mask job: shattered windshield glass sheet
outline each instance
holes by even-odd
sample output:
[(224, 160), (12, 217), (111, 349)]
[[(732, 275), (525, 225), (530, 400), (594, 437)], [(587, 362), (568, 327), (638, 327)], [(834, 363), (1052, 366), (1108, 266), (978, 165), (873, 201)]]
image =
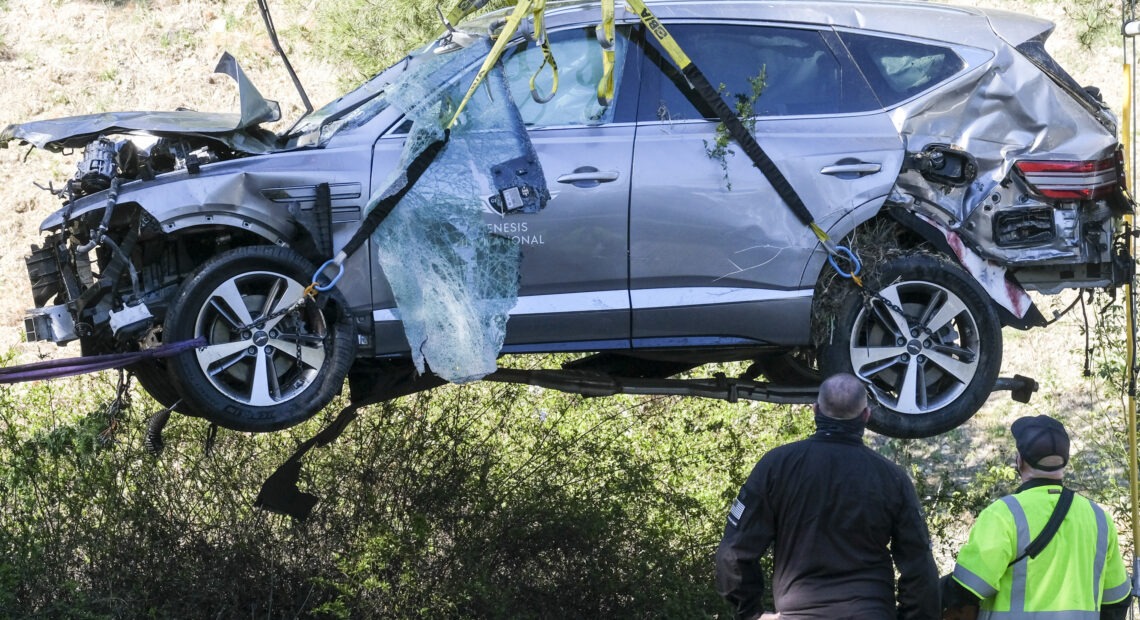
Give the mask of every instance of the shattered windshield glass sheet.
[[(490, 179), (492, 167), (520, 158), (537, 167), (537, 159), (500, 70), (496, 67), (486, 78), (451, 131), (449, 141), (437, 158), (373, 235), (381, 265), (393, 292), (417, 370), (424, 373), (425, 365), (446, 381), (460, 383), (476, 380), (496, 370), (496, 360), (504, 340), (508, 314), (517, 302), (521, 248), (506, 238), (490, 234), (483, 222), (485, 197), (497, 193)], [(478, 64), (490, 49), (485, 41), (466, 49), (433, 57), (388, 88), (388, 102), (406, 111), (413, 125), (402, 155), (402, 167), (440, 136), (470, 82), (471, 73), (456, 68)], [(536, 189), (545, 195), (544, 179), (538, 170)], [(402, 169), (388, 181), (401, 187)]]

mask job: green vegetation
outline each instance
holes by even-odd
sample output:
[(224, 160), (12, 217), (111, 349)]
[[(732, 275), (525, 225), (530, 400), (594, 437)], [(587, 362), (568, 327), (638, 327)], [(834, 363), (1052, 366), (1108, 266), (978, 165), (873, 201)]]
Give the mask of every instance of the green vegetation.
[[(165, 433), (166, 451), (156, 459), (143, 449), (143, 430), (157, 405), (135, 388), (117, 399), (115, 372), (0, 388), (0, 618), (167, 618), (194, 617), (454, 618), (724, 618), (728, 611), (713, 591), (713, 555), (731, 499), (756, 460), (773, 446), (806, 436), (813, 425), (807, 408), (690, 399), (614, 397), (590, 399), (520, 386), (485, 384), (446, 388), (365, 409), (339, 440), (306, 456), (299, 487), (322, 498), (310, 519), (300, 523), (252, 507), (261, 484), (300, 444), (333, 418), (336, 406), (296, 429), (264, 436), (222, 431), (207, 450), (207, 423), (175, 415)], [(1093, 312), (1094, 376), (1085, 382), (1078, 367), (1059, 380), (1069, 387), (1095, 382), (1091, 404), (1045, 399), (979, 420), (936, 439), (907, 441), (870, 437), (873, 447), (909, 468), (923, 499), (941, 568), (945, 571), (974, 513), (1015, 486), (1005, 417), (1037, 412), (1061, 415), (1080, 440), (1070, 484), (1113, 510), (1119, 524), (1125, 523), (1122, 312), (1112, 304)], [(317, 19), (310, 34), (324, 55), (352, 62), (358, 82), (440, 31), (432, 0), (331, 0), (315, 4)], [(195, 44), (178, 31), (159, 35), (171, 49)]]
[(292, 432), (253, 436), (221, 431), (210, 452), (204, 448), (205, 422), (175, 416), (165, 435), (167, 451), (158, 459), (142, 450), (146, 413), (158, 407), (138, 395), (110, 418), (114, 372), (107, 375), (0, 390), (0, 493), (6, 498), (0, 513), (0, 617), (35, 615), (80, 617), (175, 616), (190, 608), (206, 617), (318, 615), (332, 617), (701, 617), (725, 612), (710, 582), (711, 556), (723, 527), (724, 511), (759, 453), (810, 428), (806, 410), (791, 413), (756, 404), (729, 404), (702, 400), (611, 398), (589, 400), (553, 392), (493, 384), (447, 388), (367, 409), (336, 443), (308, 455), (300, 488), (323, 497), (308, 522), (299, 523), (251, 507), (262, 480), (322, 423), (316, 420)]
[[(749, 78), (750, 93), (734, 93), (732, 97), (734, 111), (744, 126), (750, 133), (754, 132), (756, 120), (754, 109), (755, 103), (761, 96), (766, 83), (766, 67), (761, 67), (759, 74)], [(736, 154), (731, 147), (733, 140), (725, 124), (721, 122), (716, 125), (714, 142), (710, 144), (707, 140), (703, 141), (707, 157), (719, 163), (727, 189), (731, 190), (732, 186), (728, 171), (727, 156)], [(718, 88), (718, 92), (723, 96), (726, 86), (723, 82)]]
[[(328, 58), (348, 61), (358, 73), (345, 78), (353, 85), (389, 66), (413, 49), (428, 42), (444, 30), (436, 11), (437, 4), (446, 12), (454, 3), (439, 3), (435, 0), (405, 0), (394, 2), (379, 0), (330, 0), (319, 4), (319, 24), (315, 31), (316, 49)], [(490, 0), (483, 11), (515, 4), (506, 0)]]
[(1063, 6), (1065, 14), (1077, 24), (1078, 29), (1075, 34), (1078, 42), (1086, 49), (1090, 49), (1097, 45), (1116, 41), (1119, 35), (1121, 26), (1120, 22), (1121, 18), (1120, 3), (1113, 0), (1086, 0)]

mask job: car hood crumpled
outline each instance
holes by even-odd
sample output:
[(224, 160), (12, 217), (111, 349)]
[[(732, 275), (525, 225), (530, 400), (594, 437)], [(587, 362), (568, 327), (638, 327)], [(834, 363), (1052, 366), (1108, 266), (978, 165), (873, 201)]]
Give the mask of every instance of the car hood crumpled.
[(69, 148), (80, 148), (102, 135), (121, 133), (144, 133), (161, 136), (178, 135), (194, 135), (206, 137), (222, 143), (233, 150), (253, 154), (265, 153), (276, 149), (274, 142), (275, 135), (257, 127), (262, 123), (280, 120), (280, 108), (277, 102), (266, 100), (248, 78), (232, 55), (227, 52), (222, 55), (215, 70), (234, 79), (239, 89), (241, 113), (210, 113), (188, 110), (166, 111), (135, 111), (99, 113), (9, 125), (0, 132), (0, 147), (7, 147), (8, 143), (15, 140), (54, 152)]

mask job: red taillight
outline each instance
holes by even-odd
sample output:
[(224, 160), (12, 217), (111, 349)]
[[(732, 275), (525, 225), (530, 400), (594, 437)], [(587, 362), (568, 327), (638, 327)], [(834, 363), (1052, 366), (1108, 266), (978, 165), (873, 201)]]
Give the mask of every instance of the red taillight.
[(1110, 194), (1117, 187), (1120, 176), (1117, 164), (1117, 158), (1114, 156), (1097, 161), (1019, 161), (1014, 165), (1032, 188), (1044, 197), (1062, 200), (1083, 200), (1099, 198)]

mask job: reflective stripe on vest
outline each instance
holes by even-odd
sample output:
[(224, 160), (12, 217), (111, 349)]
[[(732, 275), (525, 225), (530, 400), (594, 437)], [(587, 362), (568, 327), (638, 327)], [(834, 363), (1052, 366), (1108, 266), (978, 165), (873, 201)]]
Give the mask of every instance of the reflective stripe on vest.
[(1045, 611), (1031, 612), (1023, 611), (1019, 612), (1007, 611), (984, 611), (978, 615), (979, 620), (1100, 620), (1100, 611)]
[(1102, 601), (1117, 602), (1123, 599), (1130, 594), (1132, 590), (1130, 581), (1126, 580), (1118, 586), (1109, 589), (1104, 592)]
[(1096, 517), (1097, 535), (1097, 542), (1095, 560), (1093, 568), (1093, 589), (1092, 594), (1094, 602), (1100, 600), (1103, 571), (1107, 553), (1108, 539), (1108, 529), (1107, 518), (1103, 510), (1096, 503), (1089, 501), (1090, 504), (1094, 511)]
[[(979, 620), (1085, 620), (1099, 620), (1100, 611), (1026, 611), (1027, 575), (1030, 558), (1026, 556), (1012, 566), (1012, 580), (1010, 596), (1010, 611), (985, 610), (978, 615)], [(1107, 518), (1103, 510), (1095, 502), (1087, 501), (1096, 516), (1097, 539), (1093, 571), (1093, 601), (1099, 601), (1101, 584), (1108, 545), (1108, 529)], [(1001, 498), (1011, 513), (1016, 528), (1017, 544), (1017, 555), (1021, 555), (1031, 542), (1031, 538), (1028, 521), (1023, 508), (1014, 495)], [(964, 570), (962, 576), (956, 568), (955, 577), (977, 577)], [(1127, 587), (1131, 584), (1126, 583), (1121, 587)]]

